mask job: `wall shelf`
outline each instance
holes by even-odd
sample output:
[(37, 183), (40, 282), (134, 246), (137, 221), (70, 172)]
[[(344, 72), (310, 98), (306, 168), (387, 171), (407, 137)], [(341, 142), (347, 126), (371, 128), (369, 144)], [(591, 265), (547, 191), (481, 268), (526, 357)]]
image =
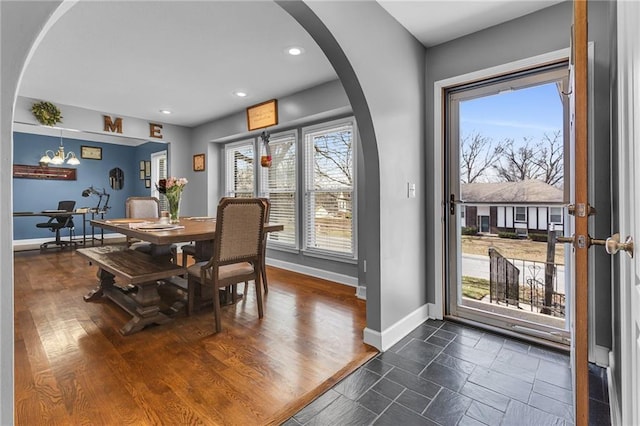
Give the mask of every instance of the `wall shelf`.
[(16, 178), (36, 179), (55, 180), (77, 180), (75, 168), (52, 167), (46, 166), (38, 166), (14, 164), (13, 169), (13, 177)]

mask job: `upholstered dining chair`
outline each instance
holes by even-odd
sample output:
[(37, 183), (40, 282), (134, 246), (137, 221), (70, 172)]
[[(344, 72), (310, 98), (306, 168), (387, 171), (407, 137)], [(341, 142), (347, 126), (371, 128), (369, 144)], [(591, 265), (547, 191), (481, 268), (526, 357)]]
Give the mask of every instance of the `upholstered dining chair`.
[[(265, 262), (267, 239), (267, 233), (264, 233), (263, 237), (263, 241), (261, 261), (261, 273), (262, 283), (264, 288), (264, 292), (268, 294), (268, 285), (266, 273), (266, 260)], [(271, 203), (268, 198), (259, 198), (265, 206), (265, 223), (269, 222)], [(244, 294), (246, 294), (248, 290), (249, 281), (245, 281)]]
[[(53, 241), (46, 242), (40, 245), (41, 250), (47, 249), (50, 245), (54, 245), (60, 248), (64, 248), (71, 245), (76, 245), (73, 241), (74, 222), (71, 214), (62, 216), (61, 215), (51, 216), (47, 222), (35, 224), (37, 228), (47, 228), (54, 232), (55, 232), (55, 240)], [(73, 212), (75, 207), (76, 201), (69, 200), (67, 201), (59, 201), (57, 211)], [(69, 231), (69, 241), (65, 241), (61, 239), (61, 230), (68, 227)]]
[(187, 315), (191, 314), (205, 287), (209, 289), (212, 294), (216, 333), (221, 332), (221, 310), (219, 289), (224, 288), (230, 288), (235, 303), (235, 288), (238, 283), (254, 280), (255, 285), (259, 319), (263, 317), (263, 307), (261, 279), (261, 260), (263, 245), (265, 214), (265, 204), (258, 198), (223, 198), (217, 207), (216, 224), (216, 234), (213, 244), (213, 255), (209, 261), (196, 263), (187, 269), (188, 295)]
[[(158, 198), (147, 196), (142, 197), (128, 197), (125, 202), (125, 217), (136, 219), (156, 219), (160, 217), (160, 204)], [(157, 245), (150, 243), (133, 239), (127, 237), (126, 241), (127, 247), (155, 256), (165, 256), (170, 257), (176, 263), (176, 246), (172, 244), (170, 245)]]

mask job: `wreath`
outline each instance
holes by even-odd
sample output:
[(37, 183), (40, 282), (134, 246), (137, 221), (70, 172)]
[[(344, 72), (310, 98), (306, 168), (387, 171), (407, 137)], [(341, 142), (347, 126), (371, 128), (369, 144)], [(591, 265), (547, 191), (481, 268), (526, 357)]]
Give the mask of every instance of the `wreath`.
[(36, 118), (41, 124), (49, 126), (53, 126), (58, 123), (62, 121), (61, 113), (57, 106), (56, 106), (50, 102), (43, 101), (38, 103), (34, 103), (32, 107), (32, 112)]

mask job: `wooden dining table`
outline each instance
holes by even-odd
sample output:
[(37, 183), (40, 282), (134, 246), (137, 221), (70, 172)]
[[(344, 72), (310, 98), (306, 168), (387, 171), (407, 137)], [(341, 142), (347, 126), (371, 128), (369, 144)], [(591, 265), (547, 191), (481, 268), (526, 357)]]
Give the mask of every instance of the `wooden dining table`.
[[(97, 227), (116, 232), (126, 236), (158, 245), (181, 243), (194, 241), (196, 246), (195, 257), (197, 261), (207, 260), (211, 257), (216, 228), (216, 221), (214, 217), (186, 217), (180, 219), (179, 223), (174, 225), (160, 223), (158, 218), (138, 219), (125, 218), (117, 219), (96, 219), (90, 221), (91, 225)], [(264, 233), (282, 231), (284, 228), (282, 224), (265, 223)]]
[[(87, 258), (89, 262), (98, 266), (98, 286), (83, 297), (88, 302), (99, 300), (104, 295), (134, 316), (121, 331), (125, 335), (135, 333), (151, 323), (162, 324), (171, 319), (160, 311), (160, 299), (156, 284), (162, 274), (167, 275), (161, 278), (185, 289), (187, 281), (176, 275), (186, 270), (159, 257), (155, 258), (132, 250), (104, 246), (77, 250), (79, 254)], [(182, 217), (178, 224), (161, 223), (158, 218), (138, 219), (127, 218), (115, 219), (92, 219), (90, 225), (160, 246), (180, 243), (195, 242), (195, 261), (209, 260), (212, 255), (216, 231), (216, 222), (214, 217)], [(265, 232), (275, 232), (283, 230), (283, 225), (266, 223), (264, 228)], [(126, 286), (114, 285), (117, 279), (130, 283)], [(137, 275), (138, 270), (145, 276)]]

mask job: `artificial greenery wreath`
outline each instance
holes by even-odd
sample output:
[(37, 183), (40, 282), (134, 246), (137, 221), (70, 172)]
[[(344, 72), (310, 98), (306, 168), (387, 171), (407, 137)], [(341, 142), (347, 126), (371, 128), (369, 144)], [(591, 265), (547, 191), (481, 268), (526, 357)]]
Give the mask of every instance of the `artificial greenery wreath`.
[(61, 113), (57, 106), (56, 106), (50, 102), (43, 101), (33, 104), (32, 108), (32, 112), (36, 118), (40, 123), (44, 125), (53, 126), (58, 123), (62, 121)]

